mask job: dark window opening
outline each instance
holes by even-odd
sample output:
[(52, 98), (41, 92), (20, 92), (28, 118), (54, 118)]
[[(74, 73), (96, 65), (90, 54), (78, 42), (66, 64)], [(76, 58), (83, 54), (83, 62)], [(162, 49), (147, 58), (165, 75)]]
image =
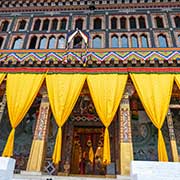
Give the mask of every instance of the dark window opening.
[(34, 28), (33, 30), (35, 31), (39, 31), (40, 29), (41, 21), (42, 20), (38, 19), (35, 21)]
[(55, 18), (52, 22), (52, 26), (51, 29), (52, 31), (56, 31), (57, 29), (58, 24), (58, 20), (56, 19)]
[(42, 29), (43, 31), (47, 31), (49, 27), (49, 20), (47, 19), (45, 20), (44, 20)]
[(77, 35), (74, 39), (73, 48), (81, 48), (82, 46), (82, 37), (78, 36)]
[(117, 29), (117, 18), (113, 17), (111, 20), (111, 29)]
[(35, 49), (36, 48), (37, 38), (36, 36), (33, 36), (31, 39), (29, 47), (29, 49)]
[(156, 24), (157, 28), (164, 28), (163, 19), (159, 17), (154, 18), (156, 19)]
[(126, 18), (122, 17), (120, 20), (120, 28), (122, 29), (126, 29)]
[(174, 19), (176, 28), (180, 28), (180, 17), (176, 16)]
[(6, 32), (8, 30), (9, 22), (7, 21), (3, 21), (5, 22), (2, 22), (1, 30), (2, 32)]
[(3, 44), (4, 38), (0, 37), (0, 49), (3, 49)]
[(94, 18), (94, 29), (101, 29), (102, 27), (101, 28), (102, 24), (102, 20), (100, 18), (96, 18), (95, 20)]
[(145, 18), (143, 17), (141, 17), (137, 20), (139, 20), (139, 28), (141, 29), (145, 29), (146, 27)]
[(131, 17), (130, 20), (130, 28), (132, 29), (136, 29), (136, 19), (133, 17)]
[(83, 29), (83, 20), (81, 19), (77, 19), (75, 25), (75, 30), (77, 28), (81, 30)]
[(19, 22), (19, 31), (24, 30), (26, 26), (26, 22), (27, 21), (23, 20)]
[(60, 26), (60, 30), (66, 30), (66, 26), (67, 20), (66, 19), (62, 19), (61, 22)]

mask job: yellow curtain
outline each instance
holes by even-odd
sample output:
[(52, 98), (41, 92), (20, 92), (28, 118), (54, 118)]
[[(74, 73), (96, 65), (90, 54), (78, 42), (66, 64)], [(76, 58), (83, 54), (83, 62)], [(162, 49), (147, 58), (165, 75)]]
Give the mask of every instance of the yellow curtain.
[(85, 80), (86, 79), (86, 75), (80, 74), (54, 74), (50, 75), (47, 75), (46, 80), (48, 92), (51, 108), (57, 124), (59, 128), (58, 129), (58, 133), (57, 133), (55, 145), (52, 159), (55, 164), (58, 164), (61, 159), (61, 155), (62, 135), (62, 129), (61, 129), (63, 125), (66, 121), (72, 111), (73, 108), (79, 96)]
[(19, 124), (22, 120), (29, 109), (35, 98), (41, 86), (44, 79), (44, 75), (42, 74), (8, 74), (7, 76), (6, 89), (7, 98), (7, 102), (9, 117), (12, 128), (2, 155), (2, 156), (6, 156), (9, 157), (13, 155), (14, 141), (15, 129)]
[(179, 90), (180, 88), (180, 74), (176, 74), (175, 77), (176, 85), (177, 83)]
[(2, 73), (0, 73), (0, 85), (4, 79), (4, 78), (6, 74)]
[(90, 92), (97, 112), (101, 120), (105, 127), (104, 141), (103, 162), (106, 164), (110, 164), (111, 160), (110, 151), (110, 146), (109, 133), (108, 128), (112, 121), (119, 105), (121, 98), (123, 94), (127, 79), (128, 75), (108, 74), (99, 74), (97, 75), (88, 75), (87, 80)]
[(162, 126), (166, 117), (170, 101), (171, 96), (174, 77), (174, 75), (170, 74), (131, 74), (131, 78), (138, 94), (147, 114), (157, 129), (158, 127), (158, 157), (160, 161), (168, 161), (168, 158), (164, 141), (161, 129)]

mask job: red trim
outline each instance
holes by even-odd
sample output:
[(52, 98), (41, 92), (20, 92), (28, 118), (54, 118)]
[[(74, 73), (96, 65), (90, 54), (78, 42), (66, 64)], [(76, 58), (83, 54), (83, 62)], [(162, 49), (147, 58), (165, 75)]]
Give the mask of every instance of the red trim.
[(48, 72), (69, 73), (120, 73), (137, 72), (146, 72), (144, 73), (159, 72), (161, 73), (166, 72), (180, 72), (180, 68), (178, 67), (170, 68), (172, 67), (159, 67), (153, 68), (145, 67), (147, 68), (141, 67), (136, 67), (118, 68), (84, 68), (86, 67), (80, 68), (46, 68), (40, 67), (42, 68), (28, 67), (22, 67), (18, 68), (18, 67), (13, 68), (9, 67), (10, 68), (0, 68), (0, 72), (6, 72), (4, 73), (13, 72), (19, 72), (44, 73)]

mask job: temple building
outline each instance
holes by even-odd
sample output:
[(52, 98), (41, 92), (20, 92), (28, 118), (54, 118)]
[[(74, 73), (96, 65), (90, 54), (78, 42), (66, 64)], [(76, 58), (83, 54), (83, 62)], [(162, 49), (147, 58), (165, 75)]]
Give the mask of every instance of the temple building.
[(28, 172), (39, 172), (51, 175), (91, 175), (103, 177), (121, 175), (129, 175), (131, 160), (154, 161), (163, 161), (180, 162), (180, 117), (180, 0), (0, 0), (0, 118), (0, 156), (16, 158), (15, 173)]

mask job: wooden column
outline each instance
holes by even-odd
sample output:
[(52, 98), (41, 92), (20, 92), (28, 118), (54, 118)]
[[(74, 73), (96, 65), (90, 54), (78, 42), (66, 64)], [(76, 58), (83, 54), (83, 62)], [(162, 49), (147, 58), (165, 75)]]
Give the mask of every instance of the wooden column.
[(6, 99), (6, 93), (4, 93), (2, 100), (0, 104), (0, 124), (4, 113), (4, 112), (6, 105), (7, 100)]
[(171, 112), (169, 108), (167, 116), (167, 122), (169, 131), (170, 141), (172, 156), (174, 162), (179, 162), (178, 152), (177, 147), (175, 135), (174, 130), (173, 122)]
[(120, 126), (120, 169), (121, 175), (129, 175), (130, 173), (130, 163), (132, 159), (133, 161), (133, 150), (132, 143), (131, 126), (131, 122), (130, 109), (129, 98), (129, 94), (127, 90), (126, 90), (121, 101), (120, 108), (119, 108)]
[(40, 106), (39, 113), (36, 124), (35, 131), (31, 148), (30, 155), (28, 160), (27, 169), (25, 170), (30, 171), (34, 171), (39, 172), (43, 170), (44, 163), (45, 157), (47, 140), (49, 125), (50, 110), (50, 106), (46, 89), (43, 89), (42, 94), (42, 98)]

